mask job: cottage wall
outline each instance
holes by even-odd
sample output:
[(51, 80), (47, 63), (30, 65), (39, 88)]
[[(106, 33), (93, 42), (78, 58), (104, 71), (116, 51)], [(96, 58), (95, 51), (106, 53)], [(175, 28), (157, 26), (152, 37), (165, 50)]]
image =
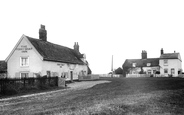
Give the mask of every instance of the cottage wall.
[[(164, 65), (164, 59), (160, 59), (159, 62), (160, 66), (161, 66), (160, 70), (160, 74), (162, 74), (164, 76), (169, 76), (167, 75), (170, 74), (171, 74), (171, 69), (174, 68), (175, 70), (175, 71), (174, 74), (175, 72), (174, 76), (178, 76), (178, 71), (182, 69), (182, 65), (180, 60), (178, 59), (165, 59), (168, 60), (168, 64)], [(164, 73), (164, 69), (168, 69), (168, 72), (169, 73), (167, 74)]]
[(42, 69), (41, 74), (43, 75), (47, 75), (48, 70), (51, 74), (51, 76), (55, 76), (62, 77), (60, 76), (64, 77), (65, 75), (66, 79), (66, 80), (70, 80), (72, 79), (71, 76), (73, 76), (73, 80), (74, 80), (78, 79), (78, 75), (82, 74), (87, 75), (87, 67), (86, 65), (70, 64), (66, 63), (54, 62), (49, 61), (45, 61), (44, 60)]
[[(35, 51), (35, 49), (27, 42), (26, 38), (23, 38), (21, 42), (20, 43), (19, 45), (18, 43), (18, 47), (16, 47), (14, 51), (10, 57), (7, 63), (8, 73), (8, 77), (14, 78), (15, 77), (20, 77), (20, 73), (23, 72), (28, 72), (29, 74), (29, 76), (34, 76), (34, 73), (37, 73), (41, 71), (42, 70), (42, 66), (39, 65), (42, 65), (42, 61), (38, 55)], [(23, 67), (20, 65), (21, 57), (29, 57), (29, 66)]]

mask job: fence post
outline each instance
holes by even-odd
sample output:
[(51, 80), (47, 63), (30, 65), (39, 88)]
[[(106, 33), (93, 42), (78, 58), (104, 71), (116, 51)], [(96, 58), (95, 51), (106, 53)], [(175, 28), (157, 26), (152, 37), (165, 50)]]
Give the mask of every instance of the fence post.
[(0, 79), (0, 87), (1, 85), (0, 91), (2, 94), (2, 79)]
[(58, 80), (59, 80), (57, 76), (56, 75), (55, 83), (56, 81), (56, 86), (58, 86)]
[(25, 87), (25, 78), (23, 78), (24, 84), (24, 89)]

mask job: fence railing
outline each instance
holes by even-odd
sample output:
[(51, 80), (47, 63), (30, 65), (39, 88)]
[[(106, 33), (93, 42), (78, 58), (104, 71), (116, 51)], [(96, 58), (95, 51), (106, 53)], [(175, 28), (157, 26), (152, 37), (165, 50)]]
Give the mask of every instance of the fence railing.
[(21, 79), (15, 78), (6, 78), (0, 79), (0, 92), (1, 94), (5, 93), (7, 89), (11, 86), (15, 87), (13, 88), (22, 89), (34, 87), (38, 88), (44, 86), (48, 86), (52, 87), (54, 86), (58, 86), (58, 77), (39, 77), (37, 78), (31, 77), (27, 78), (23, 78)]
[(99, 79), (100, 76), (99, 75), (89, 74), (90, 75), (80, 76), (77, 78), (80, 80), (95, 80)]

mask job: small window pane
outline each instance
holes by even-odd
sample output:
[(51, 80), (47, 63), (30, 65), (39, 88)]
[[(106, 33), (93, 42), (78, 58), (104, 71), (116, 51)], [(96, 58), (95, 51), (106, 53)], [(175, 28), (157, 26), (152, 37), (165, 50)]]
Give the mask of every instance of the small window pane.
[(28, 57), (21, 57), (21, 61), (19, 62), (21, 62), (21, 66), (29, 66), (29, 61)]
[(136, 63), (132, 63), (132, 67), (136, 67)]
[(168, 64), (168, 60), (164, 60), (164, 64)]
[(175, 74), (175, 69), (173, 67), (171, 70), (171, 74)]
[(151, 63), (147, 63), (147, 66), (151, 66)]
[(21, 78), (28, 78), (28, 73), (21, 73)]

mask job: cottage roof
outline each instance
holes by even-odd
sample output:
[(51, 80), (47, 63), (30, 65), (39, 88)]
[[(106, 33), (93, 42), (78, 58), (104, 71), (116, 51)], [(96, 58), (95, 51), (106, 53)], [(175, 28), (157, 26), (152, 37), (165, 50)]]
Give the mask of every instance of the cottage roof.
[(59, 45), (46, 41), (45, 41), (38, 39), (33, 38), (26, 36), (31, 43), (36, 49), (43, 58), (44, 60), (51, 61), (61, 62), (77, 64), (86, 64), (79, 58), (83, 57), (83, 54), (81, 54), (70, 48), (63, 46)]
[(8, 71), (7, 70), (7, 63), (4, 61), (0, 61), (0, 73)]
[(148, 58), (146, 59), (126, 59), (123, 65), (123, 67), (127, 67), (130, 68), (134, 66), (132, 66), (134, 62), (135, 64), (136, 62), (136, 67), (152, 67), (159, 66), (159, 58)]
[(165, 53), (161, 55), (160, 58), (161, 59), (179, 59), (179, 53)]

